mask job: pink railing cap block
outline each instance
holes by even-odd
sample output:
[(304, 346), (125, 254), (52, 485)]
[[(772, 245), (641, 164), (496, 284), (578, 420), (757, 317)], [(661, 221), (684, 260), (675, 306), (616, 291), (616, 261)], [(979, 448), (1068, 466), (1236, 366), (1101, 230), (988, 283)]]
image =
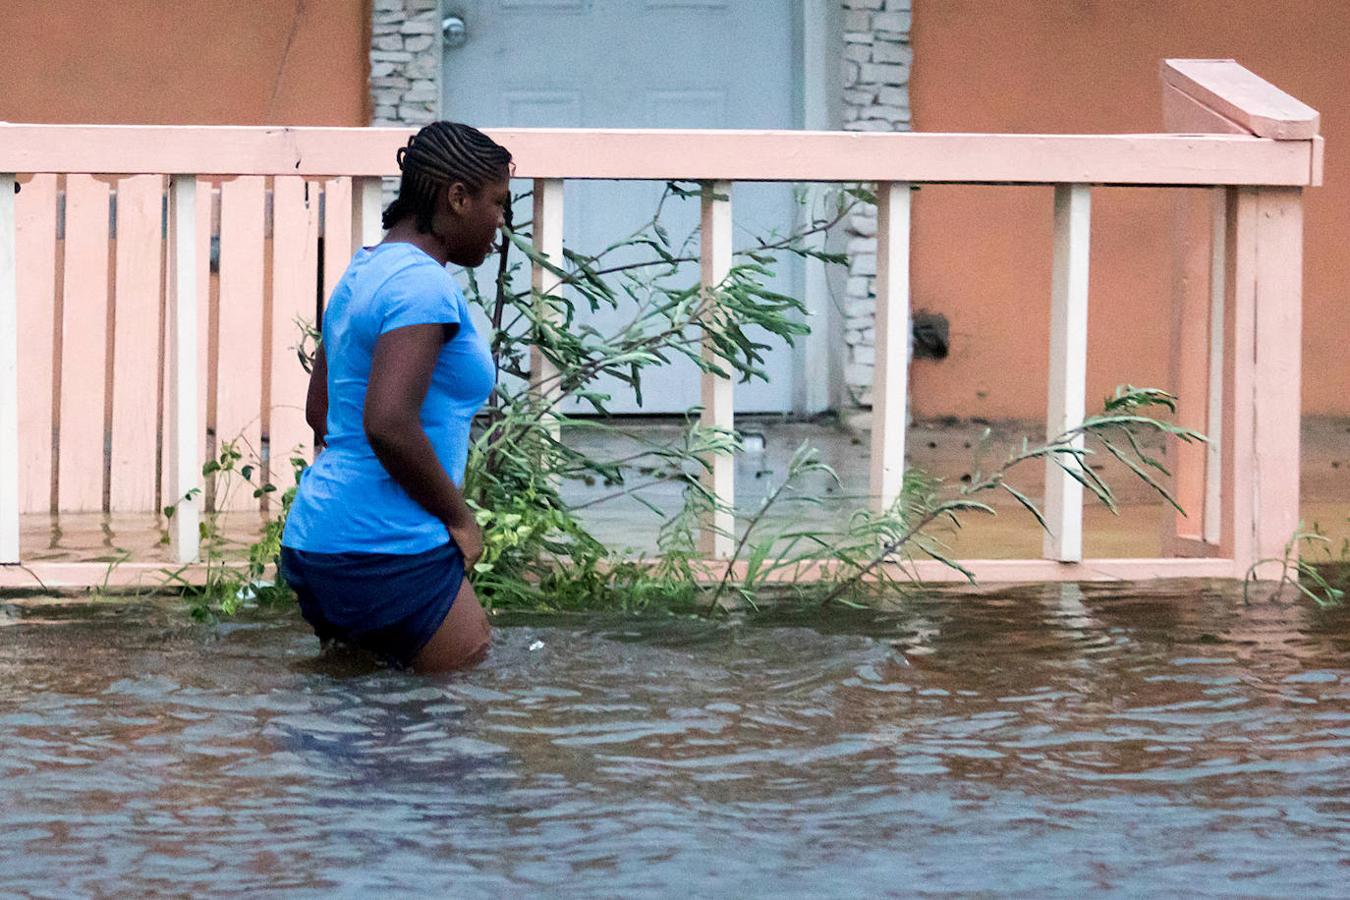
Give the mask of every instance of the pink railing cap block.
[(1317, 111), (1230, 59), (1164, 59), (1161, 69), (1164, 82), (1259, 137), (1281, 140), (1310, 140), (1319, 133), (1320, 117)]
[(1180, 134), (1223, 134), (1238, 135), (1249, 138), (1255, 137), (1247, 128), (1220, 114), (1208, 106), (1164, 81), (1162, 88), (1162, 107), (1164, 127), (1168, 132)]

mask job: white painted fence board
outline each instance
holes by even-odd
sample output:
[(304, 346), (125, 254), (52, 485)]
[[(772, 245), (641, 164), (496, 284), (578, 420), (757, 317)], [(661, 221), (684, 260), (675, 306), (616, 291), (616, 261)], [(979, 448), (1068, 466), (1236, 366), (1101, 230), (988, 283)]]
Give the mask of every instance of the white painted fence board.
[(1222, 536), (1224, 409), (1224, 372), (1227, 258), (1225, 233), (1227, 217), (1227, 189), (1215, 187), (1212, 191), (1212, 216), (1210, 278), (1208, 393), (1207, 402), (1205, 491), (1202, 521), (1204, 541), (1218, 546)]
[(0, 563), (16, 563), (20, 561), (19, 522), (20, 504), (19, 487), (18, 357), (18, 313), (17, 242), (15, 216), (15, 175), (11, 173), (0, 174)]
[(109, 184), (90, 175), (68, 175), (66, 185), (66, 201), (60, 385), (58, 485), (60, 510), (67, 512), (96, 512), (103, 508), (105, 419), (109, 269)]
[(1258, 273), (1258, 191), (1252, 188), (1226, 188), (1225, 249), (1224, 361), (1223, 440), (1221, 445), (1223, 480), (1220, 555), (1233, 559), (1241, 574), (1259, 556), (1255, 548), (1256, 498), (1254, 494), (1255, 472), (1255, 405)]
[(910, 338), (910, 185), (903, 183), (881, 183), (877, 187), (878, 214), (876, 296), (876, 362), (873, 379), (873, 413), (870, 492), (875, 510), (884, 512), (900, 496), (903, 482), (908, 412), (907, 405)]
[(324, 286), (323, 294), (325, 303), (350, 262), (354, 252), (352, 228), (353, 212), (352, 179), (347, 177), (329, 179), (324, 184), (324, 220), (323, 225), (324, 247), (324, 262), (323, 266)]
[(188, 498), (189, 492), (200, 488), (202, 424), (199, 415), (199, 302), (197, 181), (194, 175), (182, 175), (172, 178), (170, 197), (170, 278), (169, 321), (167, 330), (169, 375), (165, 392), (165, 409), (169, 435), (166, 445), (168, 486), (165, 501), (176, 505), (169, 527), (174, 560), (180, 563), (197, 561), (199, 550), (200, 493)]
[[(704, 184), (702, 201), (701, 248), (701, 283), (704, 291), (712, 291), (726, 279), (732, 264), (732, 227), (731, 184), (723, 180)], [(715, 454), (710, 461), (710, 468), (702, 476), (703, 484), (718, 501), (718, 506), (703, 524), (700, 534), (700, 549), (707, 556), (720, 559), (729, 558), (734, 550), (734, 457), (729, 454)], [(701, 374), (702, 404), (701, 425), (709, 428), (734, 429), (734, 399), (733, 384), (730, 378), (705, 372)], [(714, 359), (713, 354), (706, 340), (702, 351), (704, 360)]]
[[(1085, 408), (1090, 222), (1090, 188), (1082, 183), (1055, 187), (1049, 385), (1047, 439), (1051, 439), (1083, 424)], [(1044, 513), (1048, 528), (1043, 549), (1045, 558), (1065, 562), (1082, 560), (1083, 488), (1052, 459), (1047, 459)], [(1081, 433), (1072, 440), (1071, 446), (1082, 447), (1084, 443)], [(1072, 457), (1059, 455), (1065, 465), (1076, 466)]]
[(50, 512), (53, 500), (53, 387), (55, 375), (54, 341), (55, 313), (57, 175), (32, 175), (15, 200), (18, 293), (19, 445), (19, 495), (21, 513)]
[[(247, 176), (223, 183), (221, 191), (219, 312), (215, 419), (217, 452), (225, 442), (233, 442), (243, 457), (236, 466), (253, 465), (260, 470), (262, 393), (262, 350), (265, 181), (262, 176)], [(259, 510), (260, 500), (252, 496), (254, 488), (238, 471), (230, 476), (216, 478), (216, 510)]]
[(351, 251), (353, 255), (358, 248), (373, 246), (383, 238), (383, 230), (381, 221), (382, 179), (375, 177), (354, 177), (352, 181), (352, 224)]
[(279, 177), (274, 181), (273, 223), (271, 363), (268, 479), (281, 490), (293, 484), (289, 459), (297, 454), (313, 460), (313, 435), (304, 417), (309, 377), (299, 361), (298, 350), (303, 334), (298, 319), (312, 327), (316, 324), (317, 261), (319, 218), (319, 185), (294, 177)]
[[(1256, 264), (1255, 352), (1253, 396), (1253, 465), (1251, 490), (1254, 507), (1254, 558), (1279, 560), (1299, 526), (1301, 426), (1301, 387), (1303, 200), (1301, 187), (1258, 188)], [(1279, 563), (1265, 567), (1265, 577), (1278, 577)]]
[[(536, 179), (533, 188), (533, 244), (536, 251), (558, 267), (563, 266), (564, 182), (560, 179)], [(531, 386), (545, 398), (556, 398), (560, 393), (557, 369), (537, 347), (531, 347)], [(554, 295), (561, 282), (560, 277), (537, 262), (532, 267), (532, 287), (538, 296)], [(555, 439), (558, 433), (554, 424)]]
[(117, 512), (154, 510), (155, 501), (158, 357), (162, 236), (163, 176), (139, 175), (120, 179), (117, 189), (117, 216), (116, 261), (110, 479), (110, 509)]

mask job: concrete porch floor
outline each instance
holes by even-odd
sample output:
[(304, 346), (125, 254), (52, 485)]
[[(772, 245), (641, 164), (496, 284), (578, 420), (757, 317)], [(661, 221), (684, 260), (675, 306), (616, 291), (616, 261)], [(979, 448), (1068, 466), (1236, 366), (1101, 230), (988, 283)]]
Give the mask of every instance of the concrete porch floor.
[[(753, 513), (781, 480), (795, 449), (805, 441), (818, 449), (821, 457), (839, 476), (839, 484), (820, 476), (803, 483), (804, 491), (826, 499), (822, 505), (795, 504), (775, 517), (800, 516), (802, 522), (843, 525), (856, 510), (867, 508), (870, 459), (870, 434), (843, 428), (831, 421), (801, 422), (754, 418), (737, 420), (743, 435), (762, 436), (763, 451), (745, 453), (738, 461), (736, 475), (737, 504), (741, 519)], [(918, 422), (908, 432), (907, 465), (941, 479), (946, 492), (954, 493), (979, 463), (986, 472), (1000, 465), (1025, 436), (1035, 443), (1044, 426), (1028, 423)], [(1161, 554), (1164, 516), (1175, 514), (1155, 492), (1120, 464), (1104, 454), (1097, 469), (1118, 497), (1118, 516), (1091, 498), (1085, 501), (1084, 550), (1087, 557), (1148, 558)], [(1334, 542), (1337, 553), (1343, 540), (1350, 539), (1350, 419), (1307, 419), (1303, 425), (1301, 515), (1309, 528), (1315, 522)], [(973, 514), (962, 517), (963, 528), (942, 535), (956, 558), (1012, 559), (1038, 557), (1043, 534), (1033, 517), (1004, 492), (994, 492), (978, 497), (996, 508), (996, 516)], [(598, 537), (613, 546), (651, 553), (662, 520), (636, 500), (623, 498), (583, 511)], [(1015, 469), (1008, 481), (1028, 496), (1038, 500), (1044, 488), (1044, 464), (1028, 462)], [(679, 493), (674, 485), (662, 484), (643, 493), (663, 511), (679, 509)], [(574, 502), (584, 502), (614, 491), (570, 486), (566, 495)], [(676, 434), (676, 425), (648, 422), (640, 425), (643, 438)]]
[[(839, 476), (838, 484), (820, 474), (804, 483), (802, 491), (824, 499), (821, 505), (793, 504), (781, 508), (775, 521), (827, 526), (843, 524), (855, 510), (866, 508), (869, 461), (869, 436), (844, 429), (831, 419), (801, 423), (773, 417), (747, 417), (739, 423), (750, 444), (763, 446), (740, 457), (735, 475), (738, 506), (743, 516), (752, 514), (783, 477), (795, 448), (807, 441)], [(160, 519), (151, 515), (66, 514), (58, 518), (38, 514), (22, 517), (24, 561), (107, 563), (129, 561), (171, 564)], [(1303, 431), (1301, 506), (1304, 523), (1318, 525), (1333, 539), (1333, 555), (1350, 535), (1350, 419), (1306, 419)], [(1085, 513), (1085, 554), (1090, 557), (1150, 557), (1160, 555), (1164, 505), (1147, 487), (1118, 464), (1105, 464), (1100, 472), (1119, 496), (1119, 517), (1092, 501)], [(1025, 434), (1035, 440), (1036, 426), (1019, 423), (981, 424), (920, 422), (909, 429), (909, 465), (929, 472), (954, 489), (974, 464), (986, 426), (990, 431), (985, 469), (997, 466)], [(680, 489), (675, 483), (653, 483), (640, 493), (662, 516), (630, 496), (596, 502), (581, 513), (598, 538), (615, 548), (653, 555), (662, 523), (680, 507)], [(944, 535), (955, 557), (995, 559), (1038, 557), (1042, 535), (1034, 519), (1006, 495), (982, 497), (997, 508), (997, 516), (967, 515), (959, 532)], [(565, 434), (566, 439), (615, 458), (631, 453), (642, 441), (672, 441), (681, 429), (673, 420), (633, 419), (621, 423), (630, 437), (602, 437), (585, 430)], [(245, 512), (221, 516), (222, 530), (231, 541), (247, 542), (257, 533), (259, 517)], [(1034, 499), (1042, 492), (1043, 466), (1030, 462), (1016, 472), (1011, 482)], [(574, 504), (591, 503), (616, 493), (614, 487), (568, 483), (564, 495)]]

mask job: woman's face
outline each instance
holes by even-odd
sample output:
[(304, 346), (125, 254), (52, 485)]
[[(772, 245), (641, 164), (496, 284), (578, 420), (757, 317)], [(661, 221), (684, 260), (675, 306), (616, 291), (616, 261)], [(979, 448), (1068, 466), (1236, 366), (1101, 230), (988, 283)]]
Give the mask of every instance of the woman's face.
[(486, 183), (475, 192), (458, 182), (450, 186), (446, 211), (450, 219), (442, 234), (446, 235), (449, 262), (465, 267), (475, 267), (482, 264), (494, 247), (499, 229), (505, 224), (505, 210), (510, 200), (509, 179), (504, 177), (497, 181)]

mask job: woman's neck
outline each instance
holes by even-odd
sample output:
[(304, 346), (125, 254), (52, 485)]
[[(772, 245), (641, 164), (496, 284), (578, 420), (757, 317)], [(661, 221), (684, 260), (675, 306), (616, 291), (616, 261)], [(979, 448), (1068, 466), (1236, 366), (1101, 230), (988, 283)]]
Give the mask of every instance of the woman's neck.
[(448, 264), (449, 256), (445, 243), (433, 234), (419, 231), (411, 219), (406, 219), (394, 224), (386, 234), (381, 243), (392, 243), (397, 242), (411, 244), (426, 253), (442, 265)]

